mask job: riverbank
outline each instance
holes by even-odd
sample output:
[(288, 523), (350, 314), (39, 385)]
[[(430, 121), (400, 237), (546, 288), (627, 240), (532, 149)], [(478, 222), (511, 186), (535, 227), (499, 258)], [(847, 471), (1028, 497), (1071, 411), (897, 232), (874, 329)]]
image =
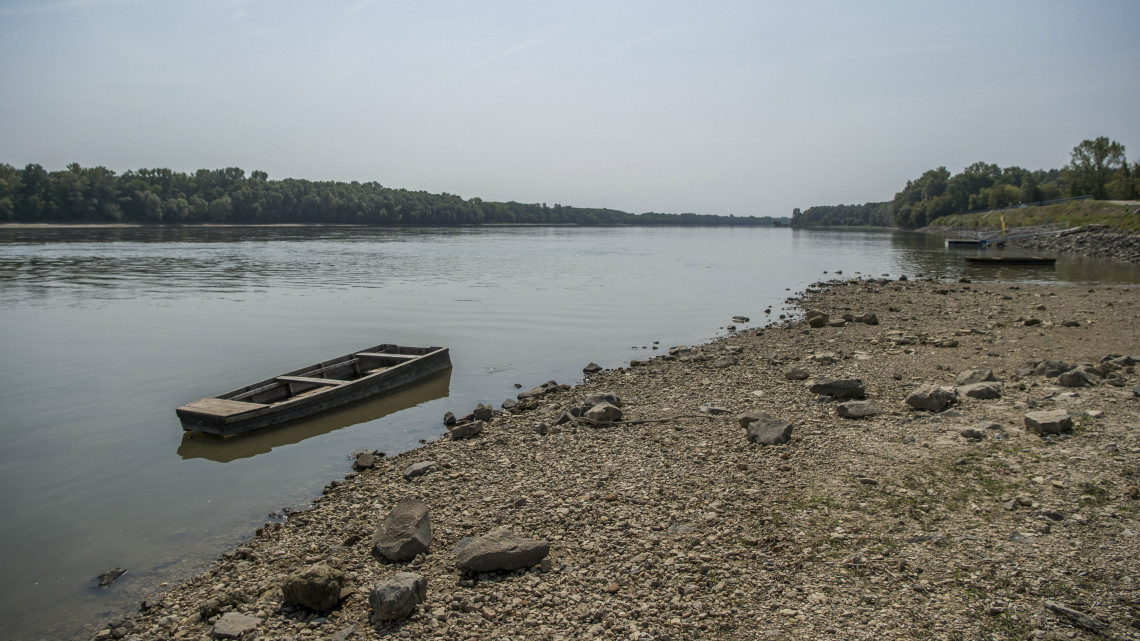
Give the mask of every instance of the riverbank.
[[(1140, 380), (1126, 360), (1091, 387), (1062, 388), (1056, 378), (1032, 373), (1031, 364), (1045, 359), (1094, 364), (1109, 354), (1140, 356), (1136, 287), (1071, 287), (863, 280), (810, 289), (803, 305), (832, 315), (874, 313), (880, 323), (810, 328), (802, 322), (732, 335), (676, 357), (591, 375), (582, 385), (544, 395), (532, 411), (498, 412), (475, 439), (435, 441), (332, 484), (311, 509), (269, 526), (198, 578), (147, 599), (139, 615), (95, 635), (198, 639), (208, 637), (219, 614), (232, 610), (256, 617), (257, 638), (618, 639), (722, 639), (1085, 638), (1102, 622), (1115, 638), (1135, 638), (1140, 569), (1135, 553), (1140, 522), (1137, 505), (1140, 405), (1133, 388)], [(550, 544), (549, 560), (528, 570), (466, 577), (456, 572), (453, 548), (463, 537), (478, 536), (500, 525)], [(433, 532), (430, 550), (409, 563), (384, 564), (370, 550), (376, 524), (408, 493), (427, 504)], [(289, 574), (318, 562), (344, 571), (347, 586), (333, 611), (319, 616), (286, 604), (279, 587)], [(407, 620), (372, 628), (368, 588), (399, 570), (426, 577), (427, 598)], [(999, 399), (965, 397), (941, 412), (912, 410), (905, 399), (925, 384), (953, 386), (958, 374), (978, 367), (994, 371)], [(840, 418), (836, 403), (806, 389), (801, 377), (858, 378), (882, 413), (861, 419)], [(625, 425), (554, 424), (561, 412), (599, 391), (621, 397)], [(759, 410), (794, 425), (790, 443), (768, 446), (751, 443), (737, 424), (738, 414)], [(1073, 432), (1044, 438), (1025, 429), (1026, 413), (1063, 409), (1074, 423)], [(435, 470), (407, 481), (407, 466), (435, 461)], [(708, 403), (729, 411), (707, 417), (698, 409)]]

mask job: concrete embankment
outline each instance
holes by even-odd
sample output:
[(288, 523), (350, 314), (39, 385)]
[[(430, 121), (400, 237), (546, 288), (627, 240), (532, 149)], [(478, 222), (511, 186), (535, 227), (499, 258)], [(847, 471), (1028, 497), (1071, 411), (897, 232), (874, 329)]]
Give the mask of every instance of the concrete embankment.
[[(394, 457), (361, 457), (361, 470), (331, 484), (311, 509), (269, 526), (190, 582), (147, 598), (139, 614), (109, 624), (95, 636), (149, 639), (257, 638), (262, 639), (855, 639), (1134, 638), (1140, 625), (1138, 537), (1140, 530), (1140, 402), (1134, 357), (1140, 357), (1139, 289), (859, 280), (824, 284), (808, 293), (802, 307), (827, 314), (776, 327), (753, 329), (624, 369), (600, 371), (572, 389), (554, 386), (508, 411), (495, 410), (473, 437), (442, 440)], [(605, 404), (621, 410), (586, 418), (578, 408)], [(790, 441), (763, 446), (765, 428), (788, 434)], [(490, 558), (518, 569), (484, 571)]]

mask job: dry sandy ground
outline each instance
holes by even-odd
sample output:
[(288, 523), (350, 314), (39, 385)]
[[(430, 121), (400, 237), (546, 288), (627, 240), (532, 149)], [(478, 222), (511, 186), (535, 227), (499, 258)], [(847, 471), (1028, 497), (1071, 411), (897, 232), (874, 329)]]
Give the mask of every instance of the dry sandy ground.
[[(1041, 359), (1096, 364), (1107, 354), (1140, 356), (1137, 287), (1074, 287), (862, 280), (828, 284), (809, 290), (802, 305), (831, 315), (875, 313), (880, 323), (810, 328), (802, 321), (738, 333), (698, 348), (708, 360), (653, 358), (638, 366), (594, 374), (581, 386), (544, 395), (531, 411), (498, 412), (475, 439), (437, 441), (331, 485), (311, 509), (270, 527), (188, 583), (147, 599), (140, 614), (106, 627), (97, 638), (206, 639), (220, 613), (235, 610), (261, 619), (243, 639), (1047, 639), (1140, 638), (1140, 500), (1140, 401), (1133, 390), (1140, 378), (1126, 360), (1092, 387), (1069, 388), (1029, 371)], [(463, 577), (455, 568), (454, 544), (500, 525), (552, 544), (546, 563), (526, 570)], [(417, 494), (429, 507), (433, 538), (429, 552), (404, 565), (384, 563), (371, 553), (371, 536), (378, 522), (406, 494)], [(349, 586), (332, 612), (316, 614), (285, 604), (279, 587), (287, 574), (319, 562), (344, 571)], [(422, 574), (428, 581), (427, 598), (407, 620), (372, 627), (368, 588), (399, 570)], [(926, 382), (953, 387), (958, 373), (988, 367), (1002, 383), (1000, 399), (962, 397), (942, 412), (915, 411), (904, 401)], [(784, 374), (797, 367), (814, 377), (859, 378), (882, 414), (862, 419), (840, 418), (836, 402), (821, 398)], [(624, 424), (602, 427), (570, 422), (536, 434), (588, 393), (610, 391), (623, 400)], [(748, 441), (735, 416), (758, 410), (794, 424), (791, 442), (765, 447)], [(1044, 437), (1025, 430), (1026, 412), (1063, 409), (1073, 422), (1072, 432)], [(409, 481), (401, 474), (409, 464), (438, 461), (437, 470)], [(708, 403), (729, 411), (708, 417), (697, 410)]]

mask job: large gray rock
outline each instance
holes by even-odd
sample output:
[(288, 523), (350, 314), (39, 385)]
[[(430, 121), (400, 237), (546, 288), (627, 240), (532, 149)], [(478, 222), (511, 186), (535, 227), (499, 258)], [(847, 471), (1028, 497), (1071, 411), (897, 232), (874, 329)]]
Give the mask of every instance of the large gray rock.
[(550, 380), (543, 384), (526, 391), (522, 392), (517, 395), (518, 400), (524, 400), (530, 398), (535, 398), (543, 396), (549, 393), (560, 389), (560, 385), (553, 380)]
[(1090, 366), (1085, 365), (1081, 365), (1059, 375), (1058, 382), (1062, 387), (1083, 387), (1092, 386), (1097, 384), (1102, 380), (1101, 372)]
[(212, 639), (238, 639), (243, 635), (255, 629), (262, 622), (261, 618), (247, 615), (236, 612), (227, 612), (215, 623), (211, 632)]
[(1028, 412), (1024, 418), (1024, 423), (1028, 431), (1043, 435), (1050, 434), (1058, 434), (1072, 429), (1072, 421), (1068, 414), (1065, 410), (1047, 410), (1049, 411)]
[(484, 422), (480, 420), (476, 420), (471, 422), (460, 423), (448, 428), (451, 440), (459, 440), (473, 437), (478, 435), (484, 430)]
[(992, 370), (987, 368), (976, 368), (960, 373), (955, 381), (958, 386), (965, 386), (978, 383), (993, 381), (997, 380)]
[(1034, 375), (1049, 377), (1055, 377), (1071, 369), (1072, 366), (1062, 361), (1052, 360), (1044, 360), (1037, 364), (1033, 371)]
[(437, 461), (422, 461), (410, 465), (404, 470), (403, 475), (407, 481), (428, 473), (435, 470), (438, 466)]
[(281, 587), (283, 597), (286, 602), (318, 612), (327, 612), (336, 606), (345, 583), (345, 572), (325, 564), (316, 564), (301, 569), (287, 576)]
[(499, 527), (478, 538), (460, 541), (456, 551), (456, 568), (469, 572), (484, 572), (500, 570), (509, 571), (533, 566), (541, 562), (549, 552), (549, 542), (521, 537), (505, 527)]
[(906, 402), (911, 407), (916, 409), (937, 412), (942, 411), (956, 400), (957, 394), (953, 389), (931, 384), (927, 384), (919, 387), (907, 397)]
[(815, 328), (821, 328), (826, 326), (830, 319), (827, 314), (817, 310), (810, 310), (805, 314), (805, 319), (810, 327)]
[(492, 419), (494, 415), (494, 411), (493, 407), (487, 404), (480, 403), (476, 407), (473, 412), (474, 419), (478, 421), (488, 421)]
[(840, 417), (847, 418), (864, 418), (878, 415), (882, 413), (881, 409), (877, 404), (872, 401), (849, 401), (837, 405), (837, 412)]
[(623, 414), (621, 409), (607, 402), (603, 402), (592, 407), (584, 413), (584, 417), (592, 421), (604, 422), (621, 421)]
[(432, 535), (427, 505), (414, 495), (407, 495), (400, 501), (377, 527), (373, 537), (373, 548), (376, 553), (391, 561), (398, 562), (411, 560), (417, 555), (427, 551), (431, 543)]
[(990, 381), (986, 382), (980, 382), (959, 386), (956, 390), (958, 394), (973, 398), (986, 400), (1001, 398), (1002, 392), (1002, 388), (1001, 384), (995, 381)]
[(808, 386), (809, 390), (814, 393), (829, 396), (836, 398), (847, 398), (860, 399), (865, 397), (866, 391), (863, 382), (859, 379), (838, 379), (834, 380), (826, 378), (816, 378)]
[(411, 614), (417, 605), (425, 600), (427, 595), (427, 581), (425, 577), (416, 573), (401, 572), (377, 582), (370, 588), (369, 603), (372, 609), (371, 622), (377, 626), (385, 622), (404, 618)]
[(738, 422), (746, 431), (746, 435), (749, 441), (762, 445), (777, 445), (787, 443), (791, 437), (794, 426), (787, 422), (762, 413), (751, 413), (738, 416)]

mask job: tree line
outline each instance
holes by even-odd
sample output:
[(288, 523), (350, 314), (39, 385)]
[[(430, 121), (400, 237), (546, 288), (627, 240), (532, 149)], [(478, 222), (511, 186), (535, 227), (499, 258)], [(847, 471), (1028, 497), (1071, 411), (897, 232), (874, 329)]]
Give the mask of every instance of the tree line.
[(1004, 168), (978, 161), (953, 176), (944, 166), (929, 170), (914, 180), (908, 180), (905, 187), (891, 201), (866, 203), (861, 205), (816, 206), (803, 211), (794, 209), (791, 224), (801, 226), (896, 226), (906, 228), (921, 228), (940, 216), (1076, 197), (1089, 196), (1095, 199), (1129, 200), (1140, 197), (1140, 163), (1128, 163), (1123, 145), (1106, 137), (1085, 140), (1072, 150), (1069, 164), (1060, 169), (1028, 170), (1016, 166)]
[(74, 162), (61, 171), (50, 172), (37, 164), (29, 164), (22, 169), (0, 163), (0, 222), (47, 223), (233, 224), (339, 224), (433, 226), (504, 224), (644, 225), (772, 225), (773, 217), (649, 213), (634, 214), (612, 209), (511, 202), (492, 202), (445, 193), (438, 194), (385, 187), (376, 182), (317, 182), (300, 179), (270, 180), (265, 171), (246, 172), (236, 167), (185, 173), (164, 169), (142, 169), (119, 174), (104, 167), (82, 167)]

